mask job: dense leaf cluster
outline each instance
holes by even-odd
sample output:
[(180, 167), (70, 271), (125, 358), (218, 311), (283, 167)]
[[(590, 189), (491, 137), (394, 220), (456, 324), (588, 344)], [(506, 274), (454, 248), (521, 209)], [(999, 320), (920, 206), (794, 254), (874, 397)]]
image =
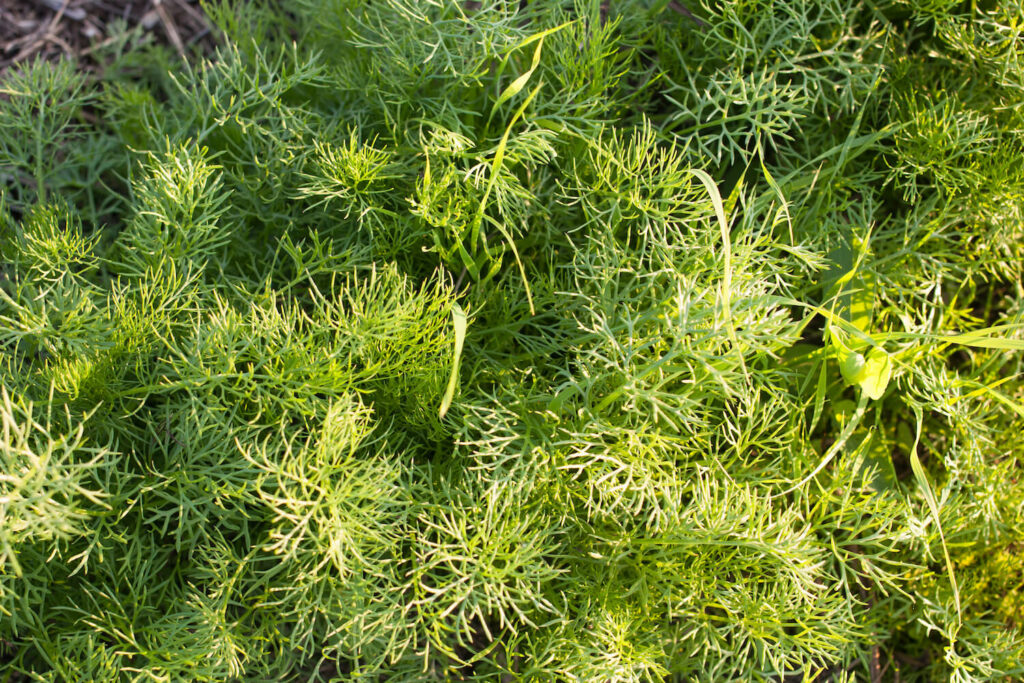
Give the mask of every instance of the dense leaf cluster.
[(1024, 220), (1024, 7), (1019, 0), (735, 0), (686, 4), (661, 0), (304, 0), (295, 3), (209, 4), (223, 47), (186, 65), (146, 45), (117, 52), (102, 76), (86, 78), (67, 64), (28, 64), (0, 84), (0, 658), (4, 681), (456, 680), (521, 681), (803, 680), (990, 680), (1024, 675), (1022, 319)]

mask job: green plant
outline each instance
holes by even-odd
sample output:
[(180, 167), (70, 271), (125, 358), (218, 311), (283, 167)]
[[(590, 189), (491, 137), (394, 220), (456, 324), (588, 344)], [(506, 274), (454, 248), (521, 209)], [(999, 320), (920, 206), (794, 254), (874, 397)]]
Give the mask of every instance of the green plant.
[(753, 0), (749, 2), (304, 0), (298, 4), (207, 4), (222, 45), (215, 54), (172, 65), (166, 51), (144, 44), (114, 55), (100, 78), (84, 78), (69, 64), (24, 64), (0, 85), (0, 668), (6, 681), (347, 680), (611, 681), (816, 679), (1009, 680), (1024, 675), (1019, 580), (1024, 485), (1021, 481), (1024, 197), (1019, 3)]

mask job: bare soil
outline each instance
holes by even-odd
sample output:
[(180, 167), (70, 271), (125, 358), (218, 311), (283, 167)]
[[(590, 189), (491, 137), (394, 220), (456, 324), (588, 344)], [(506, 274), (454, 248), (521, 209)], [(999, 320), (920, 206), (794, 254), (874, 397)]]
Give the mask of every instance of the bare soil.
[(0, 0), (0, 77), (9, 68), (17, 63), (38, 58), (52, 60), (64, 57), (75, 59), (82, 69), (90, 70), (98, 67), (97, 54), (102, 54), (102, 49), (132, 34), (138, 39), (146, 37), (166, 45), (183, 55), (196, 49), (208, 49), (212, 43), (210, 28), (199, 5), (199, 0)]

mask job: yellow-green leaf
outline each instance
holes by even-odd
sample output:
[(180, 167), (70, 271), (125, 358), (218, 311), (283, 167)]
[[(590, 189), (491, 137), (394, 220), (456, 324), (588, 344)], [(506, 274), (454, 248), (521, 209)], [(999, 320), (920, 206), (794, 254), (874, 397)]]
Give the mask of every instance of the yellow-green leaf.
[(859, 375), (858, 383), (862, 391), (871, 399), (878, 400), (883, 396), (891, 378), (893, 364), (891, 358), (887, 352), (880, 347), (875, 347), (870, 350), (865, 359), (863, 367)]
[(467, 316), (459, 305), (453, 303), (452, 312), (455, 337), (454, 353), (449, 381), (440, 407), (439, 418), (443, 419), (451, 405), (457, 385), (460, 360), (464, 344), (467, 326)]

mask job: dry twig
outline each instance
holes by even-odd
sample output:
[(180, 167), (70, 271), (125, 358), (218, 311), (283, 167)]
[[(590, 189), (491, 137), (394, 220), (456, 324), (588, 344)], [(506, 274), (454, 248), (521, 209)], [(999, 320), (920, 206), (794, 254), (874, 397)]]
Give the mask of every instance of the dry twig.
[(163, 4), (162, 0), (154, 0), (154, 8), (160, 18), (160, 20), (163, 25), (168, 38), (180, 56), (185, 57), (185, 52), (181, 38), (173, 21)]

